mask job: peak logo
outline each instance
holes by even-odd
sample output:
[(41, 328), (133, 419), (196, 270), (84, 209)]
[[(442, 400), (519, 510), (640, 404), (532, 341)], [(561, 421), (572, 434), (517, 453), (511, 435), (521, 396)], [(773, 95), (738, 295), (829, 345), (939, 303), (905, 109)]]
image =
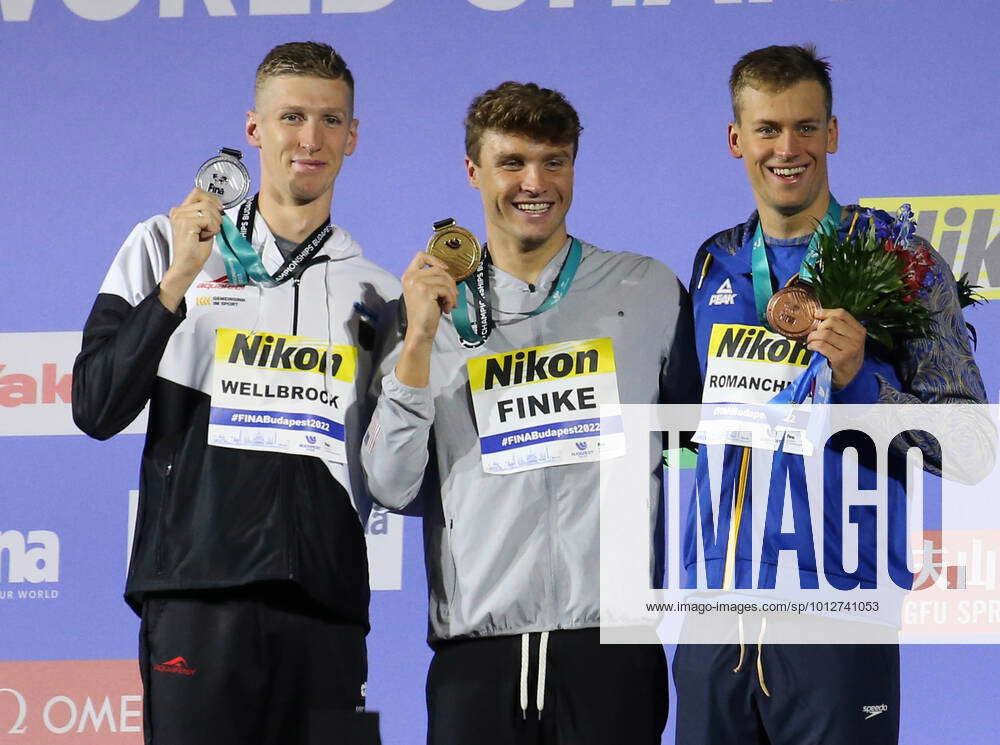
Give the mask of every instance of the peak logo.
[(1000, 194), (990, 195), (968, 195), (964, 196), (864, 198), (858, 201), (862, 206), (885, 210), (894, 215), (900, 204), (909, 202), (917, 218), (917, 233), (929, 241), (948, 263), (956, 277), (967, 274), (971, 282), (982, 287), (981, 294), (988, 299), (1000, 299)]
[(709, 299), (709, 305), (733, 305), (737, 294), (733, 292), (730, 279), (728, 277)]
[[(57, 533), (45, 530), (31, 530), (25, 534), (16, 530), (0, 531), (0, 583), (21, 584), (55, 583), (59, 581), (59, 568), (60, 542)], [(0, 590), (0, 599), (14, 599), (15, 593), (19, 598), (36, 597), (37, 593), (26, 591)]]
[[(60, 435), (80, 434), (72, 419), (71, 403), (72, 395), (72, 372), (74, 361), (81, 348), (81, 332), (46, 332), (42, 333), (0, 333), (0, 424), (0, 436)], [(130, 433), (145, 431), (146, 417), (144, 413), (123, 432)]]

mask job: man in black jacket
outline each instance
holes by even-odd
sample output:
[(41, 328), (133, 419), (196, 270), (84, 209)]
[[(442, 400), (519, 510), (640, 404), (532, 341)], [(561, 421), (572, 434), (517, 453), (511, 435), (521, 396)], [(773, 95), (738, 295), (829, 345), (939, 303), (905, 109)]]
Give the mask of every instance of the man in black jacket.
[(368, 576), (363, 525), (371, 508), (359, 478), (356, 448), (368, 419), (360, 407), (369, 384), (375, 320), (386, 298), (398, 295), (398, 281), (366, 259), (348, 233), (330, 222), (333, 185), (342, 163), (356, 146), (358, 123), (353, 117), (353, 77), (342, 59), (327, 44), (283, 44), (267, 54), (257, 71), (254, 109), (246, 113), (246, 137), (260, 152), (261, 192), (225, 211), (217, 196), (196, 188), (179, 205), (136, 226), (118, 253), (85, 326), (83, 348), (74, 367), (73, 407), (76, 424), (89, 435), (104, 440), (124, 428), (149, 403), (150, 416), (141, 469), (139, 513), (126, 590), (126, 601), (141, 615), (140, 662), (145, 694), (145, 738), (156, 745), (307, 742), (316, 722), (363, 707), (367, 672)]

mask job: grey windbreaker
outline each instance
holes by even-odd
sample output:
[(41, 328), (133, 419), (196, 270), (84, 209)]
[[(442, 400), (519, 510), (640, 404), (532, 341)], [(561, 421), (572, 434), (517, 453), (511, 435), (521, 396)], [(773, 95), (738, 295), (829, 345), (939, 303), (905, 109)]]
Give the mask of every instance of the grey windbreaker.
[[(372, 498), (389, 508), (404, 509), (424, 487), (425, 560), (429, 587), (429, 631), (430, 641), (592, 627), (599, 625), (599, 462), (573, 463), (502, 475), (484, 472), (466, 365), (469, 358), (560, 342), (608, 337), (612, 338), (620, 403), (687, 403), (699, 401), (700, 385), (689, 298), (671, 270), (650, 256), (604, 251), (584, 243), (581, 263), (569, 292), (555, 307), (533, 318), (513, 314), (537, 308), (557, 278), (570, 246), (569, 240), (542, 272), (535, 288), (492, 266), (491, 297), (496, 327), (483, 347), (464, 349), (449, 315), (443, 318), (434, 341), (429, 387), (413, 388), (400, 383), (394, 372), (402, 341), (402, 328), (384, 355), (376, 377), (381, 383), (376, 410), (362, 449), (362, 461)], [(660, 502), (662, 474), (659, 442), (649, 440), (650, 492), (654, 505)], [(651, 579), (657, 571), (658, 557), (650, 557)]]

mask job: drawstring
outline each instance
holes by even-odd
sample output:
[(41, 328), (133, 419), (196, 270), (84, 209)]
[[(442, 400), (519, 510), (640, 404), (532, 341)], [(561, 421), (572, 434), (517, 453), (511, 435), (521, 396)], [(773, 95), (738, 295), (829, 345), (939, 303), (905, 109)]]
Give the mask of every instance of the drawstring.
[[(521, 640), (520, 695), (519, 700), (523, 719), (526, 719), (528, 704), (528, 677), (530, 661), (530, 633), (522, 633)], [(539, 720), (544, 708), (544, 691), (546, 672), (547, 648), (549, 632), (545, 631), (540, 633), (538, 672), (538, 679), (536, 693), (536, 704)]]
[(758, 680), (761, 688), (765, 695), (769, 697), (771, 695), (765, 683), (764, 674), (763, 661), (762, 657), (763, 653), (763, 642), (766, 626), (766, 617), (763, 617), (757, 646), (758, 655), (757, 656), (757, 668)]
[(520, 705), (522, 712), (522, 718), (526, 720), (526, 714), (528, 706), (528, 670), (530, 657), (529, 642), (529, 633), (524, 633), (521, 637), (521, 664), (520, 687)]
[[(770, 697), (770, 692), (765, 682), (763, 659), (763, 644), (766, 627), (766, 617), (762, 617), (760, 631), (757, 644), (757, 657), (756, 664), (758, 681), (763, 692), (766, 696)], [(745, 658), (745, 637), (742, 613), (738, 617), (739, 658), (737, 666), (733, 669), (732, 673), (738, 673), (742, 668)]]
[(742, 614), (738, 614), (738, 621), (739, 643), (739, 658), (737, 666), (733, 669), (732, 673), (738, 673), (743, 665), (745, 655), (744, 634), (744, 630)]
[(538, 678), (536, 697), (536, 703), (538, 711), (538, 718), (541, 719), (542, 711), (544, 707), (544, 689), (546, 670), (547, 647), (549, 632), (545, 631), (541, 633), (539, 651)]

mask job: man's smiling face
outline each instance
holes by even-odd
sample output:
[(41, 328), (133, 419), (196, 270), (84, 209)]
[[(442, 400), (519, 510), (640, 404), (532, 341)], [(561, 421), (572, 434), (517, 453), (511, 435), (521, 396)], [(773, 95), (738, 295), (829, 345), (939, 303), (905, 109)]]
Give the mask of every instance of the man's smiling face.
[(554, 242), (562, 243), (566, 236), (565, 218), (572, 201), (574, 174), (572, 144), (556, 144), (537, 141), (520, 135), (488, 130), (481, 136), (478, 163), (466, 158), (469, 181), (481, 194), (488, 231), (493, 236), (490, 240), (510, 241), (509, 245), (523, 251), (533, 250)]
[(826, 199), (829, 192), (827, 164), (827, 155), (837, 151), (838, 129), (836, 118), (827, 115), (824, 89), (817, 81), (803, 80), (779, 92), (743, 87), (738, 96), (739, 121), (729, 125), (728, 140), (731, 155), (744, 159), (752, 189), (759, 209), (786, 218), (807, 211)]

